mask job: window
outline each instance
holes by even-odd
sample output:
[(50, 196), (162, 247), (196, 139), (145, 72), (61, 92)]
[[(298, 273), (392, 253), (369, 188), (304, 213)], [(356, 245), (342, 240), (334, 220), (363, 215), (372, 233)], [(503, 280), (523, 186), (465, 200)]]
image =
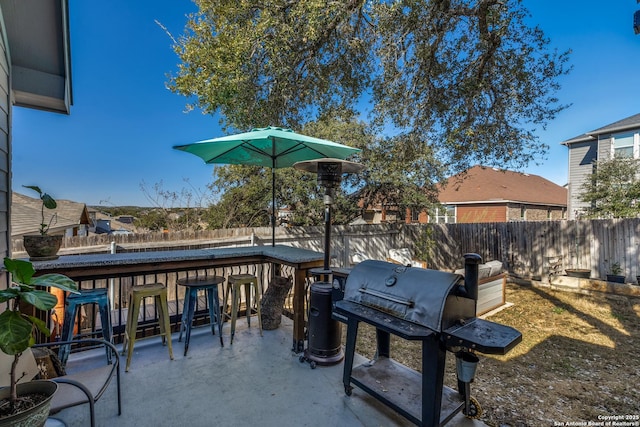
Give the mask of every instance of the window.
[(412, 209), (411, 210), (411, 221), (414, 222), (419, 222), (420, 209), (414, 208)]
[(434, 223), (456, 223), (456, 205), (442, 205), (434, 209), (429, 216), (429, 222)]
[(450, 205), (445, 207), (446, 209), (446, 215), (447, 221), (445, 222), (452, 223), (456, 223), (456, 206), (454, 205)]
[(631, 133), (624, 134), (617, 134), (612, 137), (612, 156), (616, 158), (638, 158), (638, 145), (636, 142), (637, 138), (637, 134)]

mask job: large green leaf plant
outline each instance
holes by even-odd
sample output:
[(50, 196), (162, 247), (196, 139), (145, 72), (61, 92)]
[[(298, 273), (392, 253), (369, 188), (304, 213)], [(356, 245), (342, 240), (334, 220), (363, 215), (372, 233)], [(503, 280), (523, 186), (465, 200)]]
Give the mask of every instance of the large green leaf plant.
[(10, 399), (13, 406), (17, 400), (17, 392), (16, 388), (18, 380), (16, 370), (19, 358), (24, 351), (35, 344), (34, 332), (39, 331), (45, 335), (50, 337), (50, 331), (45, 322), (32, 315), (25, 314), (24, 306), (31, 305), (40, 310), (48, 311), (54, 308), (57, 303), (57, 297), (43, 288), (55, 288), (74, 293), (78, 293), (77, 284), (67, 276), (60, 274), (45, 274), (34, 278), (35, 270), (31, 262), (7, 257), (4, 261), (4, 266), (7, 272), (11, 274), (11, 285), (6, 289), (0, 290), (0, 303), (8, 302), (8, 308), (0, 314), (0, 348), (5, 354), (14, 356), (11, 368), (11, 375), (10, 384), (11, 390)]

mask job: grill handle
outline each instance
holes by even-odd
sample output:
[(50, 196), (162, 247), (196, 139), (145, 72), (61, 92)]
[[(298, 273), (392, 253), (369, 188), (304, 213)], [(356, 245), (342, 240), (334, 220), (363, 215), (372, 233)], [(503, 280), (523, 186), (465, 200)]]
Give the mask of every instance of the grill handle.
[(465, 269), (464, 284), (467, 297), (476, 301), (478, 300), (478, 287), (479, 265), (482, 261), (482, 257), (478, 254), (472, 253), (464, 254), (465, 264)]
[(411, 308), (415, 305), (415, 302), (410, 300), (404, 299), (398, 297), (373, 290), (369, 289), (363, 287), (358, 290), (362, 293), (370, 295), (379, 298), (393, 302), (398, 304), (405, 305)]

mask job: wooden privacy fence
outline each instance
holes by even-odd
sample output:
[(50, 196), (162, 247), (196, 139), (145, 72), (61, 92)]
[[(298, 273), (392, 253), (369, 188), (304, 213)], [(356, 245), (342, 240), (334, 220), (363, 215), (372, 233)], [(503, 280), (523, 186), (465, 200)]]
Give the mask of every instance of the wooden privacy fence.
[[(511, 275), (524, 278), (543, 279), (549, 274), (550, 264), (558, 262), (560, 275), (567, 268), (591, 269), (591, 278), (605, 278), (613, 262), (619, 263), (628, 282), (635, 282), (640, 272), (640, 218), (611, 220), (552, 221), (461, 224), (425, 224), (421, 225), (387, 224), (340, 226), (332, 226), (331, 253), (333, 266), (349, 267), (356, 253), (371, 259), (386, 259), (389, 249), (407, 247), (417, 254), (423, 236), (428, 228), (430, 253), (429, 268), (452, 270), (463, 267), (462, 255), (469, 252), (479, 253), (485, 261), (501, 260)], [(111, 236), (106, 235), (65, 238), (61, 254), (96, 252), (108, 252), (111, 241), (115, 243), (118, 252), (171, 249), (194, 249), (203, 247), (265, 245), (271, 244), (271, 229), (267, 227), (190, 232), (155, 233)], [(323, 252), (324, 227), (278, 227), (276, 231), (276, 243)], [(24, 256), (21, 238), (13, 241), (13, 253), (18, 256)]]
[(628, 282), (636, 282), (636, 275), (640, 275), (640, 219), (617, 219), (612, 220), (554, 221), (463, 224), (433, 224), (406, 228), (407, 240), (417, 241), (419, 235), (427, 227), (432, 227), (432, 236), (431, 265), (437, 269), (449, 270), (463, 267), (461, 259), (464, 253), (473, 252), (480, 254), (484, 260), (501, 260), (512, 275), (525, 278), (542, 279), (549, 274), (550, 264), (557, 260), (560, 264), (559, 272), (563, 275), (563, 270), (569, 268), (591, 269), (591, 278), (605, 278), (613, 263), (619, 263)]

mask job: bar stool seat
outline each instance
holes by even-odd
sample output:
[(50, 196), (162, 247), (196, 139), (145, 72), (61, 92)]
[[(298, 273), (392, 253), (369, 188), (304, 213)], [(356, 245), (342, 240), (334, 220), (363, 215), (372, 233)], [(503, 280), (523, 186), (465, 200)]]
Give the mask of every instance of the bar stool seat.
[(208, 303), (211, 329), (213, 335), (215, 335), (215, 326), (217, 323), (221, 346), (224, 346), (222, 334), (222, 321), (218, 289), (218, 285), (225, 281), (224, 277), (218, 276), (209, 276), (207, 277), (202, 277), (178, 279), (177, 284), (181, 286), (185, 287), (185, 293), (180, 332), (178, 341), (181, 342), (183, 330), (186, 332), (184, 351), (184, 356), (187, 355), (196, 302), (198, 297), (198, 291), (205, 290)]
[(168, 346), (169, 355), (171, 360), (174, 360), (172, 349), (170, 322), (167, 295), (167, 290), (164, 284), (160, 283), (153, 283), (151, 284), (137, 285), (132, 287), (129, 296), (128, 313), (122, 352), (123, 356), (127, 351), (127, 357), (125, 371), (127, 373), (129, 369), (136, 337), (140, 308), (144, 299), (148, 297), (153, 297), (155, 302), (155, 307), (159, 321), (159, 327), (161, 334), (163, 344)]
[[(236, 320), (240, 306), (241, 294), (241, 288), (244, 284), (245, 290), (246, 313), (248, 328), (250, 324), (251, 315), (254, 309), (257, 315), (260, 334), (262, 337), (261, 307), (260, 309), (261, 292), (259, 284), (256, 276), (249, 274), (238, 274), (228, 276), (228, 282), (223, 299), (223, 308), (222, 317), (230, 317), (231, 321), (231, 344), (233, 344), (233, 340), (235, 333)], [(232, 301), (230, 314), (227, 313), (229, 296), (231, 296)], [(252, 302), (252, 294), (256, 294), (255, 295)], [(255, 303), (255, 309), (252, 307)]]
[[(108, 342), (112, 342), (112, 328), (110, 311), (111, 311), (107, 288), (98, 288), (94, 289), (81, 289), (78, 294), (74, 293), (69, 294), (66, 298), (61, 341), (69, 341), (73, 340), (74, 334), (74, 326), (79, 310), (82, 305), (91, 304), (96, 304), (99, 310), (101, 321), (101, 326), (103, 338)], [(66, 364), (71, 349), (71, 345), (64, 345), (60, 347), (58, 356), (63, 366)], [(107, 348), (107, 357), (110, 364), (111, 362), (111, 352)]]

